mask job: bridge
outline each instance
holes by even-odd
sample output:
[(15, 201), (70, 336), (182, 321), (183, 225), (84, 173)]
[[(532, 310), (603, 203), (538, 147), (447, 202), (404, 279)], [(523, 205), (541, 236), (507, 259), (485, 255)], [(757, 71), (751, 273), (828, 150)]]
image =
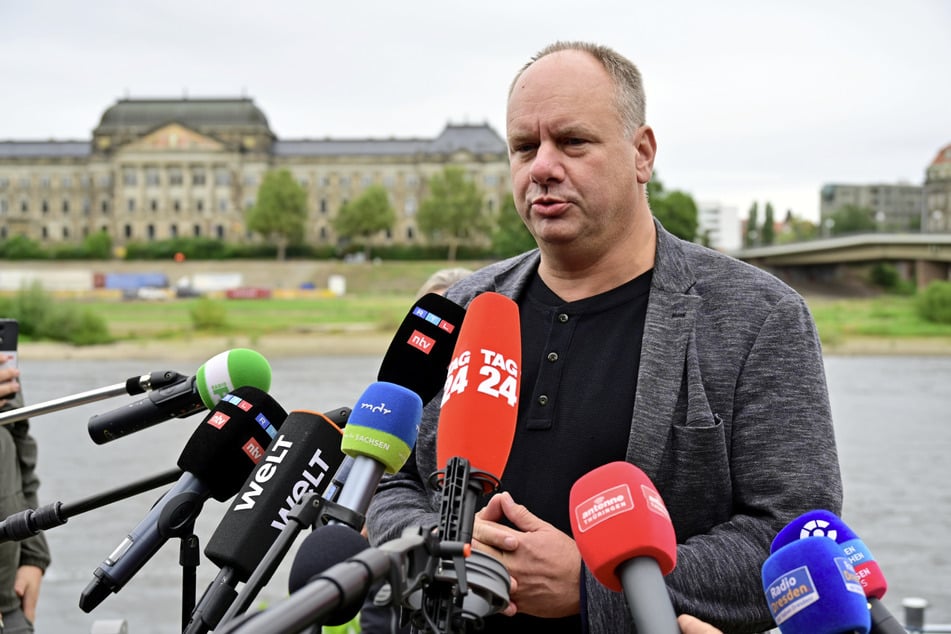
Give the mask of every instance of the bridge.
[(844, 268), (851, 266), (866, 265), (884, 261), (894, 264), (905, 279), (913, 279), (920, 289), (935, 280), (951, 281), (951, 233), (871, 233), (828, 238), (782, 245), (749, 248), (731, 252), (732, 256), (761, 268), (769, 269), (781, 274), (807, 274), (814, 277), (828, 279), (841, 274)]

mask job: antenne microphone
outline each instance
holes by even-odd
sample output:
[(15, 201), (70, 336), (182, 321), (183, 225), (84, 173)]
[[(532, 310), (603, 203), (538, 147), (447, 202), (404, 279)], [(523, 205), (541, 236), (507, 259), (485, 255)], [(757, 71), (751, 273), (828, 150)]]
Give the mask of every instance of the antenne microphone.
[(771, 613), (782, 634), (867, 634), (871, 625), (869, 613), (858, 574), (835, 542), (824, 537), (815, 536), (796, 540), (774, 551), (765, 561), (762, 568), (762, 580), (765, 597)]
[[(497, 490), (510, 452), (515, 432), (520, 381), (521, 349), (518, 305), (499, 293), (487, 292), (477, 296), (470, 302), (452, 358), (444, 387), (437, 429), (436, 455), (438, 471), (429, 478), (434, 487), (441, 489), (440, 518), (437, 533), (441, 542), (471, 543), (475, 512), (481, 498)], [(442, 564), (444, 574), (423, 590), (421, 613), (413, 614), (415, 624), (432, 623), (445, 630), (458, 619), (477, 620), (501, 610), (508, 604), (509, 575), (501, 563), (484, 553), (473, 551), (464, 559), (456, 556)]]
[(637, 631), (655, 634), (679, 634), (680, 630), (663, 577), (671, 572), (676, 564), (676, 536), (667, 510), (662, 498), (646, 474), (633, 464), (617, 461), (598, 467), (579, 478), (570, 489), (569, 504), (572, 533), (585, 564), (600, 583), (610, 589), (619, 592), (623, 590)]
[(95, 443), (102, 444), (173, 418), (183, 418), (204, 410), (213, 408), (223, 395), (238, 387), (250, 386), (266, 392), (271, 386), (271, 368), (265, 358), (254, 350), (238, 348), (219, 353), (213, 357), (199, 368), (195, 376), (152, 392), (147, 397), (111, 411), (93, 416), (88, 421), (88, 432)]
[(290, 522), (290, 513), (308, 492), (322, 493), (345, 457), (340, 447), (343, 428), (350, 413), (350, 408), (341, 408), (324, 414), (299, 410), (290, 412), (256, 468), (250, 474), (212, 535), (204, 551), (205, 556), (221, 569), (193, 611), (185, 634), (205, 632), (216, 627), (225, 611), (236, 598), (235, 585), (246, 581)]
[(776, 535), (770, 548), (773, 552), (799, 539), (814, 536), (824, 536), (836, 542), (857, 572), (871, 613), (871, 634), (905, 634), (905, 629), (888, 610), (881, 601), (887, 589), (887, 582), (881, 569), (868, 547), (841, 518), (827, 510), (817, 509), (805, 513), (793, 520)]
[(204, 502), (210, 497), (222, 502), (235, 495), (244, 480), (264, 455), (265, 449), (288, 414), (268, 394), (253, 386), (244, 386), (224, 395), (193, 433), (178, 460), (178, 465), (184, 472), (180, 479), (156, 504), (143, 519), (94, 572), (94, 578), (81, 594), (79, 605), (84, 612), (90, 612), (110, 594), (118, 592), (155, 553), (167, 539), (189, 531)]

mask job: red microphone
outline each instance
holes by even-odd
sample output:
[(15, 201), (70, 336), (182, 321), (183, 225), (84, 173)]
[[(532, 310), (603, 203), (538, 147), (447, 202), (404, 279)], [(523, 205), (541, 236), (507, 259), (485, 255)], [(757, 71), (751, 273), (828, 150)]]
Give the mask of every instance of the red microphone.
[(463, 552), (466, 559), (457, 554), (442, 558), (441, 573), (424, 591), (420, 614), (414, 616), (414, 624), (438, 631), (456, 631), (460, 622), (479, 622), (484, 617), (502, 610), (508, 605), (510, 580), (504, 565), (485, 553), (470, 550), (475, 512), (480, 497), (496, 492), (509, 455), (515, 432), (520, 381), (521, 347), (518, 305), (503, 295), (487, 291), (473, 299), (467, 309), (448, 370), (437, 429), (436, 457), (438, 470), (430, 479), (431, 486), (441, 490), (438, 537), (445, 552)]
[(600, 583), (611, 590), (624, 592), (637, 631), (655, 634), (681, 634), (663, 577), (676, 566), (676, 538), (670, 517), (662, 498), (648, 477), (637, 466), (620, 461), (610, 463), (589, 472), (577, 480), (570, 490), (569, 505), (572, 532), (585, 564)]
[(520, 380), (521, 348), (518, 306), (514, 301), (498, 293), (486, 292), (473, 299), (466, 312), (449, 367), (442, 400), (437, 432), (436, 456), (438, 469), (444, 470), (451, 457), (462, 457), (469, 461), (473, 470), (493, 476), (498, 485), (510, 453), (515, 431)]

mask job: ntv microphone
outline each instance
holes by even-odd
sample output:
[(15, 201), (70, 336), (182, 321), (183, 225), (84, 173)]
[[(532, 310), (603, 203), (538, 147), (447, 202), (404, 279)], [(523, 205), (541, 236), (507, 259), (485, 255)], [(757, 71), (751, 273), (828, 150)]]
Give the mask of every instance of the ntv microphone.
[(286, 417), (286, 412), (266, 393), (254, 387), (244, 386), (224, 395), (191, 436), (178, 460), (178, 466), (185, 472), (178, 481), (152, 508), (147, 515), (104, 561), (94, 573), (94, 578), (81, 594), (79, 605), (84, 612), (89, 612), (97, 606), (111, 593), (117, 593), (169, 538), (182, 535), (190, 530), (204, 502), (210, 497), (222, 502), (235, 495), (244, 480), (265, 453), (264, 447), (269, 444)]
[(850, 527), (836, 515), (826, 510), (817, 509), (805, 513), (793, 520), (776, 535), (770, 548), (773, 552), (799, 539), (815, 536), (822, 536), (830, 539), (838, 545), (842, 553), (854, 567), (859, 577), (871, 617), (871, 634), (905, 634), (906, 630), (888, 610), (881, 601), (887, 589), (887, 582), (881, 568), (868, 548)]
[[(471, 543), (475, 512), (481, 498), (497, 490), (509, 456), (515, 432), (520, 381), (521, 349), (518, 305), (499, 293), (487, 292), (476, 296), (469, 305), (445, 382), (437, 429), (436, 455), (438, 471), (429, 479), (434, 488), (441, 489), (440, 518), (437, 533), (441, 542)], [(502, 610), (508, 603), (509, 575), (501, 563), (483, 552), (471, 551), (463, 562), (459, 557), (441, 566), (442, 574), (428, 587), (423, 589), (422, 614), (413, 615), (415, 624), (434, 623), (445, 631), (458, 619), (477, 620)]]
[(249, 386), (265, 391), (271, 387), (271, 368), (265, 358), (253, 350), (239, 348), (223, 352), (213, 357), (199, 368), (196, 375), (178, 383), (150, 392), (147, 397), (111, 411), (93, 416), (88, 421), (88, 431), (94, 443), (103, 444), (173, 418), (183, 418), (204, 410), (213, 408), (223, 395), (238, 387)]
[(654, 634), (679, 634), (680, 630), (663, 577), (671, 572), (676, 564), (676, 536), (665, 504), (650, 479), (635, 465), (619, 461), (603, 465), (579, 478), (572, 487), (569, 496), (571, 526), (573, 535), (585, 564), (600, 583), (613, 591), (623, 591), (637, 631)]
[(765, 597), (773, 618), (782, 634), (868, 634), (871, 626), (870, 615), (858, 574), (835, 542), (825, 537), (813, 536), (790, 542), (774, 551), (765, 561), (762, 568), (762, 580)]
[(252, 471), (208, 542), (204, 553), (220, 570), (193, 611), (184, 633), (193, 634), (215, 628), (236, 596), (234, 589), (237, 583), (247, 581), (271, 547), (291, 522), (291, 512), (311, 490), (321, 494), (345, 456), (340, 449), (342, 429), (350, 412), (348, 407), (322, 414), (301, 410), (292, 411), (284, 421), (277, 436), (272, 440), (257, 468)]

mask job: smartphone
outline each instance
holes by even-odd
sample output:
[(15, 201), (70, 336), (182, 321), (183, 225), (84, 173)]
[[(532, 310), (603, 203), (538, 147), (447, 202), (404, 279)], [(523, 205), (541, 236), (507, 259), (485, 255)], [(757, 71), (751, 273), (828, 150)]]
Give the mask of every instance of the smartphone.
[[(19, 325), (17, 319), (2, 318), (0, 321), (0, 367), (17, 366), (17, 352)], [(13, 357), (6, 360), (7, 356)]]

